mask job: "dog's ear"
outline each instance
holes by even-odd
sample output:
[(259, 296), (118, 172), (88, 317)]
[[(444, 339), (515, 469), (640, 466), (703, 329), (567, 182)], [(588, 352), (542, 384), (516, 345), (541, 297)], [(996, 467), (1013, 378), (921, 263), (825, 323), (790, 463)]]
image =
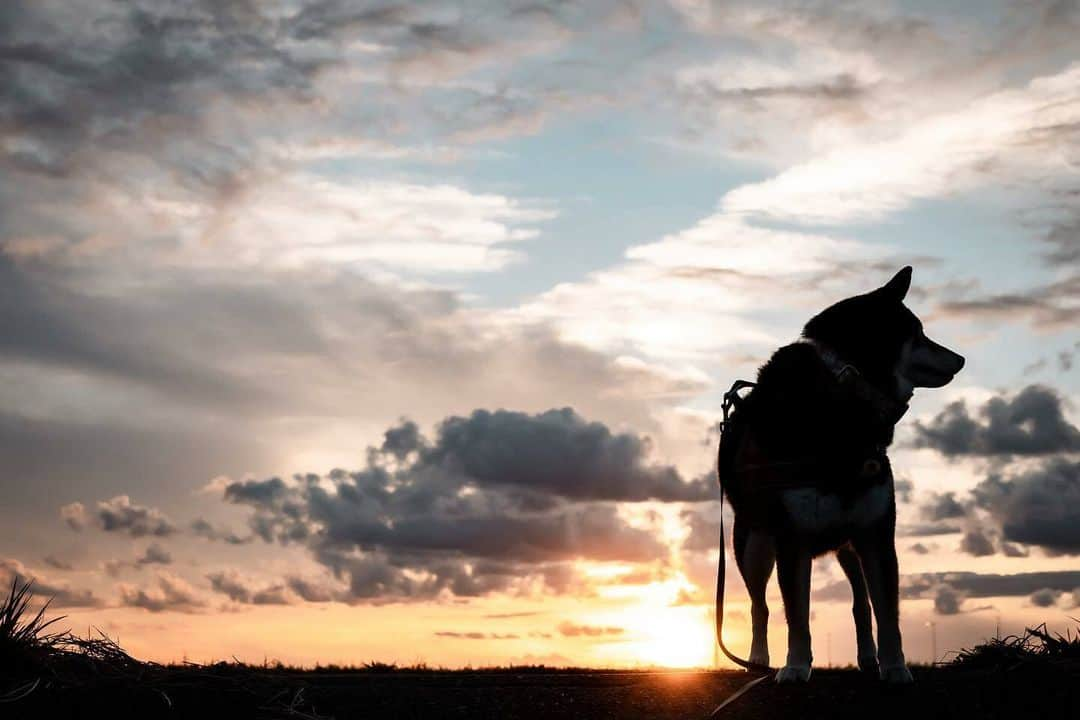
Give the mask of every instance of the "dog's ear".
[(884, 286), (880, 289), (887, 295), (899, 301), (903, 301), (910, 287), (913, 269), (911, 266), (905, 266)]

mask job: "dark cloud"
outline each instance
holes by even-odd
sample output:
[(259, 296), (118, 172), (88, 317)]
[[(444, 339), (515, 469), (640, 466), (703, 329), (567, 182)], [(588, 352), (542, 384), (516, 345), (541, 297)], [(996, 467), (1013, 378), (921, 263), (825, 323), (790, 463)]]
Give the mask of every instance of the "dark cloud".
[(307, 579), (297, 576), (286, 577), (286, 585), (293, 593), (306, 602), (314, 602), (319, 603), (333, 601), (338, 594), (335, 589), (326, 583)]
[(275, 605), (290, 604), (291, 600), (285, 584), (278, 583), (262, 587), (255, 587), (251, 581), (243, 577), (234, 571), (223, 571), (206, 575), (212, 590), (228, 597), (235, 602), (244, 604), (263, 605)]
[(1063, 591), (1049, 588), (1043, 588), (1032, 593), (1029, 598), (1032, 605), (1045, 608), (1056, 605), (1058, 597), (1064, 594)]
[(567, 637), (603, 637), (618, 636), (624, 634), (624, 628), (612, 626), (596, 626), (584, 624), (579, 624), (569, 621), (564, 621), (558, 625), (557, 629), (560, 635)]
[(998, 525), (1004, 540), (1027, 545), (1036, 545), (1054, 553), (1080, 554), (1080, 462), (1059, 458), (1052, 458), (1033, 468), (1009, 474), (993, 473), (972, 489), (973, 504), (987, 512)]
[(966, 516), (966, 510), (957, 500), (953, 491), (943, 493), (932, 493), (929, 499), (920, 506), (920, 512), (925, 519), (932, 522), (960, 518)]
[(197, 536), (213, 541), (221, 541), (233, 545), (242, 545), (250, 543), (255, 537), (251, 535), (241, 536), (230, 530), (218, 527), (203, 518), (197, 518), (190, 525), (191, 532)]
[(934, 610), (938, 615), (954, 615), (960, 612), (963, 601), (963, 597), (951, 586), (947, 584), (941, 584), (934, 588), (932, 593)]
[(1002, 553), (1007, 557), (1027, 557), (1030, 553), (1025, 549), (1003, 540), (1000, 545)]
[(205, 603), (188, 583), (175, 575), (162, 573), (157, 576), (155, 585), (148, 588), (141, 588), (125, 584), (119, 585), (121, 603), (126, 606), (142, 608), (154, 613), (170, 611), (181, 612), (195, 612), (204, 607)]
[(172, 564), (172, 555), (163, 547), (156, 543), (152, 543), (145, 548), (144, 553), (131, 560), (114, 560), (105, 562), (103, 566), (107, 573), (111, 575), (117, 575), (126, 569), (133, 568), (137, 569), (150, 565), (167, 565)]
[(536, 414), (477, 411), (466, 417), (452, 417), (442, 421), (432, 442), (407, 423), (390, 428), (382, 447), (368, 449), (368, 466), (359, 471), (334, 470), (326, 476), (300, 474), (287, 481), (277, 477), (231, 482), (223, 487), (224, 500), (251, 508), (250, 528), (263, 541), (306, 545), (317, 560), (349, 584), (341, 599), (360, 601), (425, 598), (444, 593), (468, 597), (510, 590), (534, 578), (551, 592), (572, 592), (580, 584), (571, 564), (574, 560), (648, 562), (665, 555), (664, 548), (650, 531), (633, 527), (621, 518), (614, 503), (648, 500), (693, 501), (710, 497), (712, 488), (704, 479), (686, 483), (672, 467), (649, 464), (647, 443), (636, 435), (614, 433), (600, 423), (588, 422), (568, 408)]
[(1080, 450), (1080, 431), (1066, 419), (1063, 409), (1064, 399), (1054, 389), (1039, 385), (1029, 385), (1011, 398), (1000, 396), (989, 399), (972, 415), (964, 401), (953, 402), (927, 423), (915, 422), (916, 446), (935, 448), (947, 456), (975, 455), (984, 456), (1019, 455), (1040, 455)]
[(712, 484), (703, 478), (685, 482), (673, 467), (652, 465), (647, 462), (648, 442), (636, 434), (624, 433), (616, 434), (601, 423), (586, 421), (568, 407), (535, 415), (506, 411), (476, 411), (468, 418), (452, 417), (441, 423), (437, 443), (422, 454), (426, 463), (464, 474), (481, 486), (518, 486), (526, 490), (578, 500), (637, 501), (649, 500), (697, 502), (713, 497)]
[(99, 607), (103, 604), (90, 589), (74, 589), (65, 584), (52, 582), (39, 573), (32, 572), (19, 561), (11, 559), (0, 559), (0, 587), (10, 588), (14, 582), (21, 584), (31, 582), (33, 595), (45, 599), (51, 599), (51, 608), (79, 607)]
[(134, 537), (153, 536), (165, 537), (177, 532), (176, 526), (157, 508), (143, 506), (132, 503), (127, 495), (119, 495), (109, 500), (97, 502), (94, 518), (101, 529), (107, 532), (124, 532)]
[(930, 547), (921, 543), (915, 543), (907, 548), (911, 552), (921, 555), (925, 555), (932, 551)]
[(913, 482), (908, 478), (897, 478), (894, 482), (894, 490), (897, 500), (902, 503), (907, 503), (911, 501), (914, 490)]
[(1080, 319), (1080, 307), (1075, 303), (1080, 296), (1080, 275), (1074, 275), (1065, 279), (1032, 288), (1024, 292), (992, 293), (967, 299), (944, 301), (935, 308), (938, 315), (966, 320), (983, 319), (998, 321), (1019, 319), (1028, 321), (1036, 328), (1047, 330), (1063, 330), (1075, 326)]
[[(907, 599), (936, 598), (939, 589), (944, 587), (964, 598), (1025, 597), (1039, 590), (1048, 589), (1069, 593), (1080, 586), (1080, 571), (1048, 571), (1012, 574), (983, 574), (971, 572), (941, 572), (901, 575), (900, 590), (901, 597)], [(845, 580), (840, 580), (826, 585), (814, 591), (814, 598), (826, 602), (845, 601), (850, 600), (850, 584)]]
[(423, 442), (417, 423), (404, 419), (399, 426), (388, 429), (384, 435), (384, 441), (380, 449), (382, 453), (392, 455), (400, 460), (405, 458), (409, 453), (420, 450)]
[(1080, 585), (1080, 571), (1043, 571), (1008, 575), (998, 574), (982, 574), (970, 572), (949, 572), (916, 574), (903, 576), (901, 583), (901, 596), (908, 598), (927, 597), (938, 585), (945, 584), (969, 598), (985, 598), (1006, 596), (1021, 597), (1046, 588), (1068, 592)]
[(167, 550), (157, 543), (151, 543), (145, 550), (143, 554), (135, 560), (136, 565), (141, 566), (155, 564), (167, 565), (172, 563), (172, 555)]
[(960, 541), (959, 551), (978, 557), (988, 556), (995, 553), (993, 542), (987, 534), (978, 529), (969, 529), (964, 534)]

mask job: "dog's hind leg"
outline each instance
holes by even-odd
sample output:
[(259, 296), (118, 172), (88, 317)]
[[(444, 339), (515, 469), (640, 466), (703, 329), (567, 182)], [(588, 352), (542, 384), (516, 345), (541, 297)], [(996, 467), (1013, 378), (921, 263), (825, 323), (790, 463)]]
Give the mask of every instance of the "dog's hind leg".
[(788, 629), (788, 651), (785, 666), (777, 673), (776, 681), (780, 683), (806, 681), (810, 678), (812, 661), (809, 615), (812, 556), (808, 549), (796, 540), (778, 540), (776, 550), (778, 576)]
[(736, 517), (733, 528), (733, 544), (738, 567), (746, 585), (751, 602), (752, 636), (751, 652), (748, 659), (752, 662), (767, 666), (769, 662), (769, 654), (767, 634), (769, 611), (766, 599), (766, 588), (774, 567), (775, 557), (774, 543), (770, 535), (750, 529)]
[(856, 633), (858, 666), (863, 671), (877, 675), (878, 671), (877, 652), (871, 624), (871, 612), (866, 583), (859, 558), (850, 546), (843, 546), (836, 551), (836, 557), (851, 586), (853, 602), (852, 609)]
[(866, 538), (860, 538), (854, 545), (860, 559), (872, 604), (878, 632), (878, 657), (881, 679), (890, 684), (906, 684), (914, 681), (905, 661), (899, 625), (898, 561), (893, 539), (880, 532)]

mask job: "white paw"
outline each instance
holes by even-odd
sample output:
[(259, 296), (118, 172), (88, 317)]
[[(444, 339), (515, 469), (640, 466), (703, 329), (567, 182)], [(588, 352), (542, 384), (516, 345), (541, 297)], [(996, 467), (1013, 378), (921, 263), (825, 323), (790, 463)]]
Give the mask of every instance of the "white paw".
[(811, 673), (811, 667), (809, 664), (803, 665), (791, 665), (789, 664), (780, 669), (775, 676), (775, 681), (780, 684), (790, 683), (805, 682), (809, 680)]
[(914, 679), (906, 664), (900, 664), (881, 668), (880, 673), (881, 680), (887, 684), (892, 685), (904, 685), (913, 683)]

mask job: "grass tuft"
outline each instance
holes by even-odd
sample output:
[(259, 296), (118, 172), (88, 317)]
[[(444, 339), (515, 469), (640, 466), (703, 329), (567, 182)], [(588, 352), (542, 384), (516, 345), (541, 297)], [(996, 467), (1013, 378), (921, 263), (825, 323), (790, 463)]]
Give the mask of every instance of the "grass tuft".
[(994, 638), (972, 648), (959, 651), (951, 662), (950, 666), (974, 669), (1012, 669), (1024, 664), (1037, 662), (1050, 663), (1075, 662), (1080, 661), (1080, 632), (1074, 634), (1072, 630), (1067, 630), (1065, 635), (1048, 633), (1045, 623), (1033, 628), (1027, 628), (1023, 635), (1012, 635), (1001, 638)]

